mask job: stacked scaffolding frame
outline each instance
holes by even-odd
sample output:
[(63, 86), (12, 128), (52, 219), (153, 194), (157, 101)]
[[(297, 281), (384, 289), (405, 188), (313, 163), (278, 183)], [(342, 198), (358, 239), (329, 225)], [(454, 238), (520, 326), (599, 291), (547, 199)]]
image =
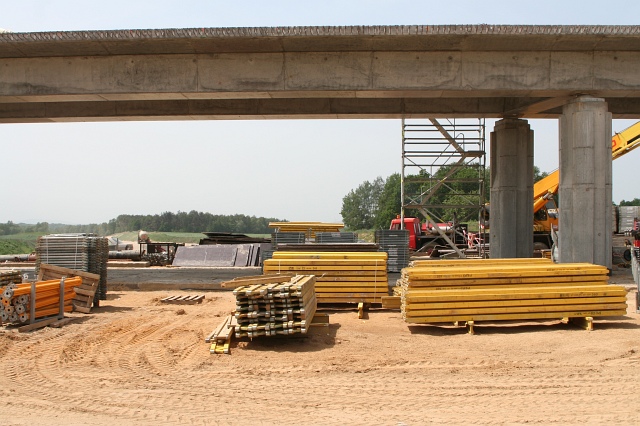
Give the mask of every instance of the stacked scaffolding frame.
[[(482, 208), (485, 203), (485, 119), (402, 119), (402, 172), (401, 176), (402, 224), (405, 215), (416, 216), (416, 212), (422, 216), (460, 257), (466, 256), (437, 224), (452, 222), (477, 222)], [(482, 256), (482, 245), (478, 248)]]

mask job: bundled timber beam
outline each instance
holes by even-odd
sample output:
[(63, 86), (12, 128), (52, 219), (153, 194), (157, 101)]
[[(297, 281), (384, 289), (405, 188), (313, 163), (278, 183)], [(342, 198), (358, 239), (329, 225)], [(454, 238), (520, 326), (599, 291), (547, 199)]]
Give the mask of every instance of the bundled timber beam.
[(409, 267), (404, 269), (399, 283), (402, 316), (406, 322), (415, 324), (430, 323), (452, 323), (466, 322), (471, 333), (479, 321), (555, 319), (572, 318), (591, 318), (591, 320), (578, 320), (592, 327), (593, 317), (617, 316), (626, 314), (626, 291), (624, 287), (608, 285), (607, 269), (602, 266), (582, 263), (570, 264), (553, 264), (545, 260), (529, 262), (521, 260), (476, 260), (468, 263), (462, 259), (433, 266), (430, 262), (415, 262)]

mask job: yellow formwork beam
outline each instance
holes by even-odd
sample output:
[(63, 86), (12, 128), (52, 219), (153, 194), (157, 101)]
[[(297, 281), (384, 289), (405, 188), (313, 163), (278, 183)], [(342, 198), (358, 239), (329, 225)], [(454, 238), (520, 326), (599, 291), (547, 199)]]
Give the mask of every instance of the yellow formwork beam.
[[(484, 285), (533, 284), (560, 283), (563, 285), (574, 285), (574, 283), (580, 284), (582, 282), (597, 282), (602, 283), (608, 281), (608, 275), (577, 275), (573, 276), (557, 276), (552, 277), (544, 276), (520, 277), (484, 278), (473, 278), (430, 280), (411, 280), (411, 287), (418, 288), (422, 287), (453, 286), (469, 286)], [(404, 277), (401, 282), (408, 282)]]
[[(570, 311), (576, 312), (587, 311), (591, 313), (595, 312), (616, 311), (624, 310), (626, 312), (626, 303), (617, 303), (611, 304), (605, 303), (581, 304), (579, 305), (572, 305), (564, 307), (556, 305), (548, 306), (519, 306), (497, 307), (466, 308), (444, 309), (412, 310), (407, 311), (403, 310), (405, 317), (421, 317), (425, 318), (446, 316), (463, 315), (473, 315), (510, 314), (543, 313), (547, 312)], [(588, 315), (591, 316), (602, 316), (600, 315)]]
[(382, 259), (282, 259), (276, 258), (278, 259), (268, 259), (263, 263), (270, 265), (306, 265), (329, 266), (347, 266), (352, 265), (373, 266), (386, 265), (386, 260)]
[(526, 313), (518, 314), (514, 313), (496, 314), (467, 314), (427, 317), (408, 317), (404, 318), (407, 323), (419, 324), (440, 323), (452, 323), (458, 321), (491, 321), (514, 320), (556, 319), (587, 317), (616, 316), (621, 316), (626, 315), (626, 309), (610, 310), (602, 311), (598, 310), (592, 311), (568, 311), (546, 312)]
[[(416, 273), (408, 276), (407, 278), (412, 281), (427, 280), (443, 280), (447, 279), (452, 280), (481, 279), (508, 278), (537, 277), (541, 275), (549, 277), (556, 276), (558, 277), (563, 276), (606, 275), (607, 274), (597, 270), (587, 269), (563, 270), (551, 270), (547, 271), (541, 270), (484, 270), (486, 271), (456, 269), (455, 271), (445, 272), (440, 272), (432, 271), (429, 273)], [(437, 268), (442, 270), (444, 268)]]
[(405, 306), (405, 312), (418, 311), (430, 311), (442, 309), (456, 309), (454, 310), (477, 308), (499, 308), (520, 307), (561, 306), (599, 304), (626, 304), (626, 296), (617, 296), (615, 297), (581, 298), (553, 299), (540, 299), (508, 300), (500, 299), (470, 302), (462, 302), (458, 301), (454, 302), (426, 303), (412, 303)]
[(594, 297), (626, 297), (626, 290), (623, 286), (593, 285), (591, 286), (559, 287), (529, 288), (531, 287), (519, 288), (512, 287), (501, 289), (495, 287), (483, 289), (461, 290), (425, 291), (418, 291), (411, 289), (405, 291), (404, 296), (407, 301), (413, 303), (420, 303), (456, 301), (471, 301), (486, 300), (490, 298), (500, 297), (505, 300), (531, 299), (538, 298), (559, 298)]
[(306, 271), (304, 272), (313, 271), (379, 271), (386, 272), (386, 264), (375, 266), (352, 265), (348, 266), (333, 266), (311, 265), (288, 265), (268, 264), (264, 263), (263, 269), (265, 272), (294, 271)]
[(377, 259), (386, 260), (389, 255), (385, 252), (297, 252), (277, 251), (273, 253), (272, 259), (345, 259), (349, 260), (360, 259)]
[(552, 263), (551, 259), (545, 258), (509, 258), (505, 259), (445, 259), (423, 260), (415, 260), (409, 263), (409, 267), (424, 267), (473, 266), (499, 266), (513, 264), (513, 265), (524, 264), (550, 264)]

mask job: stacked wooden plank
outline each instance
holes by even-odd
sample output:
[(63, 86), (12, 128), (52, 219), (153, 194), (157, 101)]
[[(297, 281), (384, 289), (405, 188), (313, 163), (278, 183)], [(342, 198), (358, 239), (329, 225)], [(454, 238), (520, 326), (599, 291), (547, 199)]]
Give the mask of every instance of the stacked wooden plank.
[(319, 303), (381, 303), (381, 296), (388, 296), (387, 267), (387, 253), (381, 252), (290, 252), (278, 251), (273, 253), (273, 258), (265, 261), (263, 268), (264, 274), (286, 273), (291, 272), (299, 274), (314, 274), (316, 278), (315, 292)]
[(439, 323), (444, 322), (579, 318), (626, 315), (626, 291), (624, 287), (607, 285), (608, 271), (605, 267), (589, 264), (553, 264), (547, 259), (505, 259), (479, 260), (419, 261), (404, 269), (399, 283), (402, 289), (401, 306), (403, 317), (407, 323)]
[(205, 295), (176, 295), (174, 296), (169, 296), (164, 298), (160, 300), (161, 303), (174, 304), (199, 304), (203, 302)]
[(306, 334), (310, 326), (317, 307), (316, 297), (314, 288), (315, 280), (314, 275), (298, 275), (282, 282), (265, 284), (255, 284), (238, 287), (233, 292), (236, 298), (236, 309), (234, 315), (236, 322), (234, 329), (236, 337), (249, 337), (300, 334)]
[(230, 354), (230, 345), (237, 321), (235, 317), (229, 314), (205, 339), (205, 343), (211, 343), (210, 352), (212, 354)]
[(305, 233), (307, 239), (314, 240), (317, 232), (340, 232), (340, 229), (344, 228), (344, 224), (338, 223), (308, 222), (271, 222), (267, 225), (271, 228), (275, 228), (277, 233), (298, 232)]
[(10, 284), (18, 284), (22, 283), (22, 276), (19, 270), (9, 270), (7, 271), (0, 271), (0, 287), (4, 287)]
[(100, 275), (47, 264), (41, 264), (39, 270), (37, 278), (39, 281), (48, 280), (59, 280), (64, 277), (82, 277), (82, 284), (75, 288), (75, 295), (72, 301), (75, 311), (85, 313), (89, 313), (94, 303), (95, 296), (101, 281)]
[[(59, 315), (73, 310), (72, 301), (75, 295), (75, 288), (82, 284), (82, 277), (66, 278), (63, 284), (58, 280), (38, 281), (34, 283), (9, 284), (1, 289), (0, 298), (0, 316), (2, 322), (15, 323), (25, 323), (49, 316)], [(61, 298), (62, 300), (62, 313), (61, 310)]]

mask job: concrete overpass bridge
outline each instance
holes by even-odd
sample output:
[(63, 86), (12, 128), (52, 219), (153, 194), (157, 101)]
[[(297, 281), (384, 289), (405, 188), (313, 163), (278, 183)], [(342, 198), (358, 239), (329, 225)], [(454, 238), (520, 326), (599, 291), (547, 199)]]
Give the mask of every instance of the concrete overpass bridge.
[(533, 168), (533, 136), (526, 118), (551, 118), (560, 120), (561, 261), (588, 261), (611, 267), (611, 164), (610, 143), (612, 118), (640, 118), (640, 26), (525, 26), (469, 25), (447, 26), (231, 28), (65, 32), (0, 34), (0, 123), (24, 123), (78, 121), (220, 119), (501, 117), (492, 134), (492, 229), (492, 257), (527, 256), (532, 252), (531, 223), (532, 175), (518, 172)]

